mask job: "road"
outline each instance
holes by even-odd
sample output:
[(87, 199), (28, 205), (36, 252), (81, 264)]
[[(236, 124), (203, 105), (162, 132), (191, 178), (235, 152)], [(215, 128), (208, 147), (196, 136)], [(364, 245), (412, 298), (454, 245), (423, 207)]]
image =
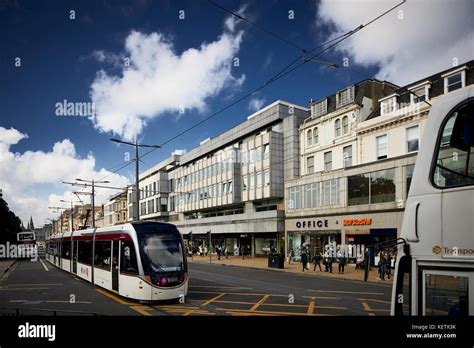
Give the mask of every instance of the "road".
[[(25, 260), (17, 262), (4, 277), (0, 284), (0, 308), (19, 308), (22, 314), (53, 314), (53, 311), (68, 311), (64, 314), (80, 315), (93, 313), (101, 315), (205, 315), (264, 316), (287, 315), (318, 316), (353, 315), (371, 316), (389, 314), (391, 285), (311, 276), (266, 270), (193, 263), (189, 265), (189, 291), (184, 304), (174, 301), (155, 303), (143, 303), (123, 298), (95, 286), (58, 269), (47, 262), (33, 262)], [(0, 313), (16, 313), (13, 309), (1, 309)]]

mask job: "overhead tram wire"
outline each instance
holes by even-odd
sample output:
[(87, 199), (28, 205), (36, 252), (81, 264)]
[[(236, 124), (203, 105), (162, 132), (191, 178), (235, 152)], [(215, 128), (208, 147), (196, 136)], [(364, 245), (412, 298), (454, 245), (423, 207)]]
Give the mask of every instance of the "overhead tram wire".
[[(209, 116), (177, 134), (164, 142), (160, 146), (162, 147), (225, 111), (230, 108), (273, 83), (304, 65), (315, 58), (320, 56), (327, 51), (356, 33), (360, 30), (368, 26), (403, 4), (407, 1), (403, 0), (403, 1), (384, 12), (368, 22), (360, 25), (354, 29), (316, 46), (310, 50), (306, 50), (292, 43), (278, 35), (262, 27), (238, 14), (226, 9), (212, 1), (208, 2), (215, 6), (216, 6), (228, 13), (254, 26), (260, 30), (272, 36), (301, 51), (302, 53), (279, 71), (279, 72), (266, 81), (260, 86), (247, 93), (226, 106), (220, 109)], [(291, 67), (307, 54), (314, 52), (317, 49), (325, 46), (329, 44), (330, 45), (318, 53), (300, 63), (292, 68)], [(131, 164), (134, 161), (130, 161), (120, 166), (120, 167), (116, 170), (101, 179), (101, 180), (115, 173)], [(140, 158), (148, 155), (157, 149), (151, 149), (140, 156)]]
[[(300, 56), (282, 69), (282, 70), (258, 87), (235, 100), (231, 103), (207, 117), (162, 143), (160, 146), (162, 147), (181, 136), (218, 115), (252, 95), (304, 65), (309, 61), (322, 55), (322, 54), (348, 38), (364, 28), (370, 25), (398, 7), (404, 4), (406, 0), (403, 1), (392, 7), (368, 22), (359, 26), (348, 32), (319, 45), (308, 51), (305, 50)], [(290, 67), (296, 63), (301, 57), (314, 51), (318, 48), (326, 45), (332, 43), (320, 52), (315, 54), (308, 59), (304, 59), (304, 61), (290, 69)], [(141, 157), (146, 156), (157, 149), (152, 149), (140, 156)], [(235, 14), (239, 18), (243, 18), (242, 16)], [(247, 20), (248, 24), (252, 22)]]

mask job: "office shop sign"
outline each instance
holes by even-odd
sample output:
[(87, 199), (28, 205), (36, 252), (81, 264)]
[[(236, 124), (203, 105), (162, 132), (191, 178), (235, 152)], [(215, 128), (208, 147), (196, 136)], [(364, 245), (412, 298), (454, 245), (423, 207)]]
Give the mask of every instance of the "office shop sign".
[(296, 221), (295, 225), (297, 229), (312, 229), (319, 228), (317, 229), (325, 228), (329, 228), (329, 220), (327, 219), (317, 219), (313, 220), (306, 220)]

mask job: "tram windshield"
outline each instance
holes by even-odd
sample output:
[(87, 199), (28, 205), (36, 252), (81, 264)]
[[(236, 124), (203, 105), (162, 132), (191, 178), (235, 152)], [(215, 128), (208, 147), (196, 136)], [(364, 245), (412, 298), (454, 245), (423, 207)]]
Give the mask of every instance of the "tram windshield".
[(171, 272), (178, 272), (185, 271), (184, 267), (184, 255), (181, 237), (178, 230), (173, 227), (159, 224), (146, 223), (134, 225), (137, 232), (141, 256), (144, 267), (150, 275)]

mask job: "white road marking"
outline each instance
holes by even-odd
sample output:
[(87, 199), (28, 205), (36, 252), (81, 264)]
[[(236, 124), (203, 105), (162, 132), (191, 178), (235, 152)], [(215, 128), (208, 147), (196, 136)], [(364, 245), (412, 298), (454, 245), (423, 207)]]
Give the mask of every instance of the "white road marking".
[(46, 271), (49, 271), (48, 267), (46, 265), (42, 260), (43, 259), (39, 258), (40, 261)]
[(313, 290), (311, 289), (307, 291), (329, 293), (340, 293), (355, 294), (359, 294), (378, 295), (384, 295), (383, 293), (373, 292), (366, 292), (348, 291), (340, 291), (322, 290)]
[(29, 286), (57, 286), (64, 285), (61, 283), (24, 283), (20, 284), (9, 284), (8, 287), (12, 287)]
[[(23, 288), (20, 290), (41, 290), (48, 289), (50, 288), (42, 287), (33, 287), (31, 288)], [(16, 288), (0, 288), (0, 291), (17, 291), (20, 289)]]
[[(37, 300), (41, 302), (52, 303), (71, 303), (70, 301), (62, 300), (47, 300), (43, 301), (41, 300)], [(10, 300), (11, 303), (22, 303), (29, 302), (32, 300)], [(93, 302), (83, 301), (76, 301), (74, 303), (86, 304), (90, 304)]]

